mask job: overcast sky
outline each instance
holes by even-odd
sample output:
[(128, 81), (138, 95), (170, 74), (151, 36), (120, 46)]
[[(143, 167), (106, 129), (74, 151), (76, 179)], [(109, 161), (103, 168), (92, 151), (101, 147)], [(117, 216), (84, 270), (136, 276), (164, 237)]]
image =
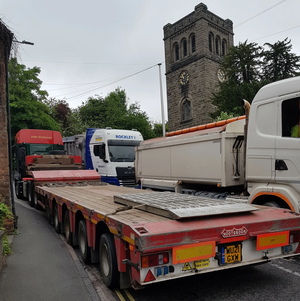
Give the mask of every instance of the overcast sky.
[[(104, 97), (118, 87), (125, 89), (130, 103), (139, 102), (142, 110), (146, 112), (150, 119), (155, 122), (161, 121), (161, 106), (158, 63), (162, 63), (163, 97), (165, 105), (165, 117), (167, 121), (164, 57), (163, 28), (167, 23), (173, 23), (195, 10), (195, 6), (201, 2), (196, 0), (89, 0), (82, 1), (74, 0), (0, 0), (0, 17), (20, 42), (26, 40), (34, 43), (34, 46), (20, 45), (18, 55), (19, 62), (31, 68), (37, 66), (41, 68), (40, 78), (43, 82), (42, 89), (47, 90), (50, 96), (67, 101), (71, 108), (75, 108), (88, 98), (97, 94)], [(202, 2), (208, 6), (208, 10), (225, 19), (232, 19), (234, 28), (234, 44), (248, 40), (262, 45), (267, 42), (272, 43), (283, 40), (287, 37), (292, 40), (293, 52), (300, 56), (300, 0), (207, 0)]]

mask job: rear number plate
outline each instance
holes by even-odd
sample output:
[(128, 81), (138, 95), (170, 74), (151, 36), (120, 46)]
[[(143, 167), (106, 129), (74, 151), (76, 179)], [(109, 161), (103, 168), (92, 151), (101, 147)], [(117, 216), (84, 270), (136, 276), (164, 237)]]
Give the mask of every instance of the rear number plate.
[(220, 264), (229, 264), (239, 262), (243, 261), (242, 260), (242, 246), (239, 242), (238, 244), (233, 244), (224, 246), (220, 246), (221, 260)]

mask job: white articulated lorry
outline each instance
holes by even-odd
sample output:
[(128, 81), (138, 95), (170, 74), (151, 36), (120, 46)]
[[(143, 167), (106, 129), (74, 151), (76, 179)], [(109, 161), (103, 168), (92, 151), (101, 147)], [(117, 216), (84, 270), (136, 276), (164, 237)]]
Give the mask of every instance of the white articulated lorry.
[(140, 144), (143, 140), (141, 133), (135, 130), (121, 130), (108, 128), (104, 129), (100, 129), (88, 128), (86, 134), (75, 135), (75, 136), (63, 138), (65, 152), (69, 155), (74, 154), (81, 156), (83, 168), (89, 170), (95, 170), (100, 174), (102, 182), (106, 182), (113, 185), (135, 187), (135, 171), (134, 167), (135, 155), (135, 147)]
[[(300, 76), (280, 81), (264, 86), (257, 94), (253, 100), (249, 115), (246, 109), (246, 116), (204, 125), (169, 133), (167, 137), (153, 139), (145, 141), (137, 147), (135, 165), (137, 181), (143, 189), (166, 190), (216, 198), (229, 199), (236, 198), (252, 204), (265, 205), (287, 208), (299, 213), (300, 191), (300, 141), (299, 137), (300, 109)], [(243, 105), (247, 107), (247, 101)]]

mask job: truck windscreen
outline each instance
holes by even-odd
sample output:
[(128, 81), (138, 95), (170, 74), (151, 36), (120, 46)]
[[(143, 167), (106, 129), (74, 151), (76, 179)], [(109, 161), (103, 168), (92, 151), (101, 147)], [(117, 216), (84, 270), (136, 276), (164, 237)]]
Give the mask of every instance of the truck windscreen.
[(134, 162), (135, 158), (135, 146), (139, 145), (142, 141), (122, 141), (109, 140), (108, 143), (108, 148), (110, 160), (112, 162)]
[(64, 147), (61, 145), (42, 144), (29, 144), (29, 150), (28, 155), (63, 155), (64, 153)]

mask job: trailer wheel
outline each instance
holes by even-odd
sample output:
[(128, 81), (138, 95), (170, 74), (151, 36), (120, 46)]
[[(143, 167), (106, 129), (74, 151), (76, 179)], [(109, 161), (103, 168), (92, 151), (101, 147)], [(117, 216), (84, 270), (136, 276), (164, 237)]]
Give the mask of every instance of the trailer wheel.
[(66, 240), (69, 245), (72, 245), (72, 234), (70, 230), (70, 225), (69, 212), (70, 211), (66, 210), (64, 216), (64, 231)]
[(60, 233), (60, 225), (59, 220), (58, 209), (57, 204), (55, 204), (54, 211), (54, 227), (56, 232), (59, 233)]
[(112, 234), (110, 233), (106, 233), (102, 235), (100, 239), (99, 250), (100, 268), (100, 272), (102, 279), (104, 283), (107, 287), (118, 287), (119, 285), (119, 281), (120, 277), (117, 265), (116, 251), (115, 249), (114, 238)]
[(81, 220), (79, 223), (78, 237), (79, 245), (79, 249), (82, 259), (84, 263), (89, 264), (90, 262), (90, 250), (88, 244), (87, 237), (87, 233), (86, 224), (85, 220)]
[(53, 224), (53, 220), (52, 213), (50, 209), (50, 202), (48, 198), (49, 197), (46, 197), (45, 206), (46, 214), (49, 224), (51, 225)]
[(36, 190), (35, 192), (34, 188), (33, 186), (32, 192), (32, 196), (34, 204), (35, 209), (37, 210), (41, 210), (41, 206), (38, 204), (38, 200)]
[(28, 185), (28, 200), (31, 207), (34, 207), (35, 203), (34, 205), (33, 188), (33, 187), (31, 182), (29, 182)]

